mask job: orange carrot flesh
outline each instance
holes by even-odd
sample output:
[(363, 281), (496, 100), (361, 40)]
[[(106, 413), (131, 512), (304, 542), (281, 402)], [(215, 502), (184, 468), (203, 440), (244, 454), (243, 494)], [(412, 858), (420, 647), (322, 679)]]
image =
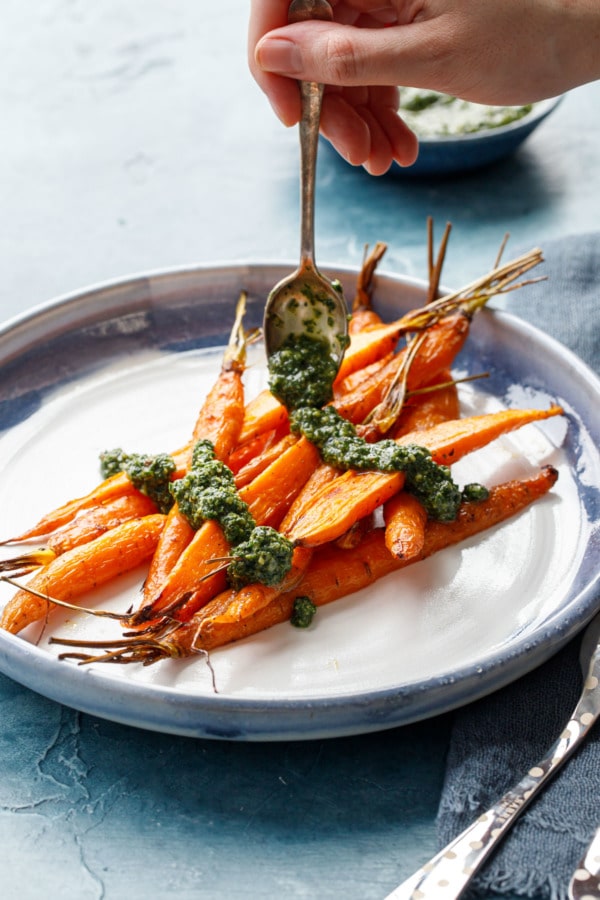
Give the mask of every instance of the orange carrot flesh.
[(320, 461), (319, 453), (316, 447), (304, 438), (300, 438), (275, 460), (256, 478), (248, 485), (240, 490), (239, 495), (243, 501), (247, 503), (251, 514), (257, 524), (271, 526), (277, 528), (301, 489), (317, 467)]
[(123, 495), (102, 505), (80, 510), (72, 520), (51, 535), (47, 542), (47, 547), (52, 550), (57, 556), (75, 547), (88, 542), (131, 519), (143, 517), (158, 512), (155, 505), (147, 496), (135, 491), (132, 493)]
[(162, 591), (166, 581), (177, 562), (194, 537), (194, 530), (175, 505), (170, 511), (166, 518), (166, 522), (151, 561), (149, 571), (144, 583), (142, 605), (145, 606), (153, 601)]
[(244, 403), (244, 391), (241, 374), (238, 368), (223, 369), (206, 399), (197, 418), (193, 432), (192, 445), (201, 439), (210, 440), (214, 447), (216, 458), (225, 461), (238, 442), (243, 424), (245, 412)]
[(553, 467), (547, 466), (529, 478), (509, 481), (491, 489), (487, 500), (462, 504), (456, 520), (450, 523), (428, 522), (423, 549), (418, 557), (407, 560), (395, 559), (386, 548), (383, 528), (369, 533), (360, 547), (349, 553), (329, 544), (315, 552), (306, 574), (298, 586), (296, 594), (306, 594), (318, 607), (369, 586), (379, 579), (412, 563), (429, 557), (446, 548), (466, 540), (512, 517), (539, 499), (551, 489), (559, 476)]
[[(154, 551), (166, 518), (160, 514), (154, 514), (124, 523), (90, 542), (67, 551), (34, 576), (27, 586), (51, 597), (69, 602), (135, 568), (149, 559)], [(8, 602), (3, 610), (0, 626), (12, 633), (17, 633), (30, 624), (44, 617), (52, 606), (46, 599), (31, 594), (21, 589)]]
[[(386, 548), (383, 529), (379, 528), (369, 533), (357, 548), (347, 551), (330, 544), (315, 551), (302, 578), (292, 590), (279, 593), (266, 603), (257, 602), (255, 606), (240, 610), (238, 597), (234, 591), (225, 592), (165, 640), (166, 655), (185, 656), (200, 650), (208, 651), (259, 632), (290, 619), (295, 599), (299, 596), (308, 596), (316, 606), (321, 606), (368, 587), (381, 578), (491, 528), (516, 515), (547, 493), (557, 481), (557, 470), (548, 466), (530, 478), (510, 481), (491, 489), (488, 499), (477, 503), (462, 503), (456, 520), (451, 523), (428, 522), (426, 537), (420, 556), (407, 560), (400, 560), (393, 557)], [(227, 621), (227, 627), (219, 627), (218, 623)]]
[(242, 445), (268, 430), (278, 429), (288, 422), (288, 414), (286, 409), (269, 391), (265, 389), (246, 405), (244, 420), (239, 437), (239, 444)]
[[(304, 546), (315, 546), (338, 539), (360, 518), (371, 513), (404, 486), (404, 476), (402, 472), (385, 473), (370, 471), (360, 472), (348, 470), (324, 488), (314, 500), (313, 504), (286, 534), (289, 539)], [(452, 464), (467, 454), (483, 447), (498, 437), (528, 424), (563, 413), (560, 407), (554, 406), (547, 409), (503, 410), (499, 412), (440, 423), (425, 431), (408, 433), (397, 440), (400, 445), (413, 443), (429, 449), (435, 462), (439, 464)]]
[[(422, 431), (442, 422), (460, 418), (460, 407), (457, 386), (452, 383), (452, 375), (449, 369), (445, 369), (431, 382), (427, 386), (435, 389), (409, 397), (406, 402), (398, 418), (389, 435), (396, 439), (412, 431)], [(444, 384), (444, 387), (435, 387), (439, 384)]]
[[(413, 495), (405, 491), (400, 491), (389, 499), (384, 507), (385, 535), (386, 548), (396, 557), (406, 559), (416, 556), (421, 552), (425, 538), (425, 529), (428, 517), (427, 513), (421, 502)], [(440, 383), (445, 387), (438, 387), (433, 391), (415, 396), (409, 406), (403, 410), (392, 432), (392, 437), (398, 437), (405, 433), (426, 430), (442, 422), (459, 418), (460, 409), (456, 385), (451, 382), (451, 374), (448, 369), (438, 375), (432, 387)]]
[[(312, 555), (311, 551), (301, 548), (296, 548), (293, 555), (292, 566), (281, 585), (269, 586), (257, 583), (245, 586), (238, 591), (225, 591), (223, 597), (218, 597), (201, 611), (196, 617), (195, 627), (200, 640), (215, 645), (222, 645), (236, 639), (245, 622), (270, 605), (279, 594), (292, 590), (301, 580), (309, 565)], [(184, 607), (181, 612), (185, 619), (190, 610)]]
[(257, 456), (258, 456), (267, 450), (281, 438), (286, 432), (281, 432), (277, 429), (271, 429), (260, 434), (248, 441), (242, 444), (238, 444), (235, 449), (231, 452), (226, 461), (233, 474), (236, 475)]
[(219, 524), (213, 520), (207, 520), (198, 529), (169, 572), (158, 594), (147, 601), (137, 613), (125, 620), (129, 627), (157, 618), (167, 609), (171, 609), (182, 604), (192, 590), (196, 594), (198, 604), (207, 602), (225, 588), (227, 581), (222, 559), (230, 556), (231, 551)]
[[(429, 383), (442, 371), (446, 370), (452, 363), (464, 345), (469, 333), (470, 325), (469, 320), (465, 315), (457, 314), (447, 317), (429, 328), (407, 375), (407, 390), (415, 390)], [(393, 356), (388, 363), (364, 381), (340, 397), (333, 404), (339, 413), (355, 424), (363, 421), (384, 398), (405, 359), (407, 350), (403, 349)]]

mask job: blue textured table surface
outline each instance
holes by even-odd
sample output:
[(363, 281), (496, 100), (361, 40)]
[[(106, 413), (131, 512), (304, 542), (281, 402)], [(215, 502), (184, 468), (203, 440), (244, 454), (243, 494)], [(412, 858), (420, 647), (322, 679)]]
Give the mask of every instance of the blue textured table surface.
[[(245, 58), (246, 3), (242, 0), (165, 3), (104, 0), (93, 5), (80, 0), (8, 0), (0, 33), (2, 139), (0, 143), (0, 317), (3, 321), (39, 303), (92, 284), (146, 270), (222, 260), (294, 260), (298, 247), (298, 153), (296, 132), (281, 128), (247, 72)], [(381, 898), (435, 851), (435, 820), (451, 716), (376, 735), (304, 743), (245, 744), (199, 741), (139, 731), (66, 709), (0, 676), (0, 845), (2, 849), (2, 897), (24, 900), (61, 896), (62, 900), (180, 897)], [(515, 246), (543, 245), (546, 238), (598, 228), (600, 84), (575, 90), (513, 158), (484, 171), (450, 179), (372, 178), (348, 167), (324, 147), (318, 178), (317, 243), (319, 263), (359, 264), (364, 244), (382, 240), (390, 245), (384, 268), (423, 278), (426, 264), (426, 217), (454, 223), (444, 281), (456, 287), (489, 270), (506, 230)]]

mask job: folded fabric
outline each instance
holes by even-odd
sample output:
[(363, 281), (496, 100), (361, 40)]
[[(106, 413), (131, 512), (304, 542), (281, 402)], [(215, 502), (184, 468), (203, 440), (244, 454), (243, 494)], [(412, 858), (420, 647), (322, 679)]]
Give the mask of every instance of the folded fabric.
[[(439, 846), (443, 847), (520, 780), (525, 773), (542, 758), (559, 735), (580, 694), (579, 637), (538, 669), (489, 697), (461, 709), (455, 714), (437, 823)], [(600, 728), (594, 727), (589, 738), (520, 818), (472, 883), (468, 896), (489, 898), (491, 894), (560, 900), (567, 897), (568, 881), (600, 821)], [(571, 236), (542, 245), (545, 262), (531, 274), (548, 276), (546, 281), (527, 287), (508, 299), (504, 307), (554, 336), (580, 356), (594, 370), (600, 373), (600, 233)]]

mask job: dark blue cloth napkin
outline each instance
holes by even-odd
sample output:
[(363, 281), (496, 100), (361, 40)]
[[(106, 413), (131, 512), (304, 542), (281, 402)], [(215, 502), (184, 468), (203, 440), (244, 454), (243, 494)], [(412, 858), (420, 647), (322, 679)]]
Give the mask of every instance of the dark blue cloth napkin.
[[(576, 639), (541, 667), (506, 688), (455, 713), (444, 783), (437, 819), (439, 845), (443, 847), (518, 781), (543, 756), (559, 735), (579, 696), (581, 681), (578, 657), (580, 638)], [(600, 729), (596, 725), (587, 741), (524, 813), (471, 885), (469, 896), (490, 898), (494, 894), (560, 900), (567, 897), (567, 884), (600, 820)], [(531, 273), (547, 275), (547, 281), (525, 288), (527, 297), (507, 300), (506, 308), (554, 336), (580, 356), (594, 370), (600, 373), (600, 233), (571, 236), (542, 245), (545, 262)]]

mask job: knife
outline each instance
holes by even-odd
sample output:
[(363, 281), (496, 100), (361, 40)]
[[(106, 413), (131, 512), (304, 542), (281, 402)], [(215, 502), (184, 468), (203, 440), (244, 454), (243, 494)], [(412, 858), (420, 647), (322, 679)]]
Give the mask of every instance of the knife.
[[(541, 761), (530, 769), (526, 775), (497, 802), (420, 869), (387, 896), (385, 900), (453, 900), (461, 896), (473, 877), (500, 842), (520, 814), (566, 761), (587, 735), (600, 713), (600, 613), (587, 626), (580, 649), (580, 662), (583, 679), (582, 693), (562, 733)], [(584, 860), (590, 860), (593, 874), (591, 883), (598, 889), (597, 875), (600, 870), (599, 848), (600, 838), (596, 836), (593, 862), (589, 850)], [(600, 897), (600, 893), (583, 890), (573, 896), (581, 900), (585, 896)]]
[(569, 900), (600, 900), (600, 826), (596, 831), (593, 839), (572, 876), (568, 888), (568, 894)]

